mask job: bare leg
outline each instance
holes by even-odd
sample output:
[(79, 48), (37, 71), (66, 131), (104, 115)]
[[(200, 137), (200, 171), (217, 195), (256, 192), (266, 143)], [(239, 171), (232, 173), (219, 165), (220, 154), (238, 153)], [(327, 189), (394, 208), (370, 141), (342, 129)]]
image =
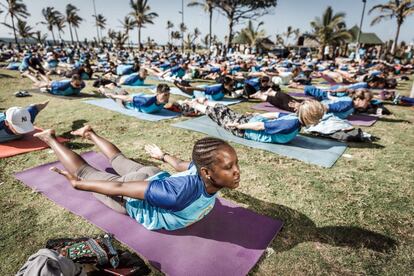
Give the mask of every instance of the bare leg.
[(76, 153), (72, 151), (62, 144), (59, 143), (56, 139), (54, 130), (49, 129), (42, 132), (34, 134), (34, 137), (37, 137), (51, 147), (58, 159), (68, 171), (72, 174), (76, 175), (77, 171), (83, 166), (88, 163), (80, 156)]
[(85, 138), (93, 142), (108, 159), (110, 160), (112, 159), (121, 152), (116, 146), (104, 138), (100, 136), (95, 133), (91, 126), (87, 125), (77, 130), (71, 132), (72, 135), (77, 135)]

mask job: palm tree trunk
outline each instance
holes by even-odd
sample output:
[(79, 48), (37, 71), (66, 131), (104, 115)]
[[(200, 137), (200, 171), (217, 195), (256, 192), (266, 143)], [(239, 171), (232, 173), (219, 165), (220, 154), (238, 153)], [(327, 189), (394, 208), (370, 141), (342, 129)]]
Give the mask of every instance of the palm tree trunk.
[(72, 44), (74, 44), (74, 41), (73, 36), (71, 23), (68, 23), (69, 28), (70, 32), (71, 40)]
[(53, 41), (53, 42), (56, 46), (55, 34), (54, 36), (53, 27), (51, 30)]
[(79, 39), (77, 31), (77, 28), (74, 28), (75, 32), (76, 40), (77, 38), (77, 42), (79, 45)]
[(212, 37), (212, 22), (213, 10), (211, 9), (209, 13), (209, 43), (208, 45), (210, 50), (211, 47)]
[(12, 25), (14, 34), (15, 42), (17, 45), (18, 43), (17, 36), (15, 27), (14, 18), (13, 14), (11, 14)]
[(141, 48), (141, 28), (139, 25), (138, 30), (138, 47), (139, 51), (143, 50)]
[(233, 37), (233, 30), (234, 22), (232, 18), (233, 17), (228, 17), (229, 23), (228, 27), (229, 27), (228, 31), (228, 35), (227, 48), (228, 50), (231, 46), (231, 45)]
[(400, 31), (400, 30), (402, 23), (398, 22), (397, 25), (397, 31), (395, 39), (393, 44), (391, 52), (393, 56), (394, 55), (395, 55), (397, 48), (398, 42)]

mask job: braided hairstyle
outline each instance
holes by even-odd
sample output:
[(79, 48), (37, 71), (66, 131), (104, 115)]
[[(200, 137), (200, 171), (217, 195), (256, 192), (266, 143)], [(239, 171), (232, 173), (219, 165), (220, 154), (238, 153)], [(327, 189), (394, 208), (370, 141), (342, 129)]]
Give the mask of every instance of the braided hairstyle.
[(215, 161), (215, 157), (218, 149), (224, 146), (232, 147), (228, 143), (220, 139), (211, 137), (206, 137), (197, 141), (194, 145), (192, 153), (192, 159), (197, 169), (199, 174), (201, 167), (208, 167)]

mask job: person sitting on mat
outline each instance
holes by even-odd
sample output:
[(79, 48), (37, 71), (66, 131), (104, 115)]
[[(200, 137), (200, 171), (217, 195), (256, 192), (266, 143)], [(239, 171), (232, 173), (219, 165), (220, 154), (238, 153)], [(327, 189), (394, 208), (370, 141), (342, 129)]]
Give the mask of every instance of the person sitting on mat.
[(301, 102), (297, 109), (297, 113), (292, 114), (275, 112), (260, 114), (240, 114), (232, 110), (227, 106), (197, 99), (189, 103), (194, 109), (205, 114), (209, 117), (216, 123), (236, 136), (255, 141), (269, 143), (274, 143), (283, 144), (288, 143), (296, 137), (300, 130), (301, 126), (309, 126), (318, 124), (324, 113), (324, 108), (320, 102), (313, 100), (308, 100)]
[(49, 101), (47, 101), (38, 104), (34, 104), (24, 108), (20, 107), (12, 107), (8, 109), (3, 113), (0, 113), (0, 142), (4, 142), (8, 141), (15, 140), (22, 138), (24, 134), (31, 132), (34, 130), (33, 124), (38, 113), (44, 109), (48, 105)]
[(41, 75), (42, 80), (38, 80), (36, 77), (29, 74), (23, 75), (31, 79), (34, 83), (34, 87), (39, 88), (43, 92), (47, 92), (54, 95), (65, 96), (79, 95), (81, 90), (86, 86), (84, 82), (78, 74), (73, 75), (71, 79), (50, 81), (45, 77)]
[(226, 94), (231, 95), (233, 97), (238, 97), (242, 95), (243, 91), (234, 91), (234, 79), (228, 76), (223, 78), (222, 84), (209, 85), (205, 87), (194, 87), (185, 81), (181, 82), (177, 81), (173, 83), (182, 91), (187, 94), (197, 97), (207, 98), (209, 100), (215, 101), (219, 101), (223, 99)]
[(156, 95), (151, 97), (143, 95), (127, 95), (127, 92), (124, 90), (120, 90), (120, 92), (116, 92), (118, 89), (111, 90), (117, 93), (107, 93), (105, 88), (103, 86), (98, 90), (107, 97), (113, 99), (124, 107), (128, 109), (133, 109), (145, 113), (155, 113), (160, 111), (165, 107), (163, 106), (169, 102), (170, 92), (170, 87), (166, 84), (158, 84), (156, 91)]
[(113, 168), (117, 174), (100, 171), (91, 166), (79, 155), (57, 141), (53, 130), (46, 130), (35, 135), (51, 147), (66, 171), (55, 168), (50, 169), (68, 178), (75, 189), (93, 192), (96, 197), (106, 205), (118, 212), (128, 215), (149, 230), (161, 229), (174, 230), (186, 227), (200, 220), (213, 209), (217, 192), (223, 188), (235, 189), (239, 186), (240, 178), (240, 172), (237, 155), (234, 149), (226, 142), (216, 138), (206, 137), (195, 142), (193, 149), (191, 162), (181, 160), (163, 151), (155, 145), (148, 145), (144, 147), (151, 157), (167, 163), (173, 167), (178, 173), (172, 175), (153, 166), (145, 166), (125, 157), (117, 147), (107, 140), (99, 135), (89, 126), (84, 127), (71, 133), (80, 136), (93, 142), (110, 161)]

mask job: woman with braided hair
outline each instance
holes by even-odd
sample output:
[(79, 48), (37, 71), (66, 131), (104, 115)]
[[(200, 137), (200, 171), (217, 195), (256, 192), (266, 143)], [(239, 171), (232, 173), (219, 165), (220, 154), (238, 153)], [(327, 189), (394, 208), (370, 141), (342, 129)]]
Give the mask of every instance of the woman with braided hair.
[(148, 145), (144, 148), (151, 157), (167, 163), (173, 167), (178, 173), (172, 175), (153, 166), (144, 166), (124, 156), (120, 150), (110, 142), (97, 134), (90, 126), (87, 125), (71, 133), (89, 140), (95, 144), (110, 161), (113, 168), (117, 174), (100, 171), (91, 166), (79, 155), (58, 142), (55, 137), (55, 131), (50, 129), (34, 135), (50, 146), (67, 171), (54, 168), (50, 169), (67, 178), (75, 189), (93, 192), (97, 198), (109, 207), (118, 212), (129, 215), (149, 230), (160, 229), (173, 230), (185, 227), (201, 219), (213, 209), (217, 192), (223, 188), (236, 189), (240, 181), (240, 173), (237, 155), (234, 149), (226, 142), (216, 138), (207, 137), (196, 141), (193, 149), (191, 162), (184, 161), (164, 152), (157, 145)]

